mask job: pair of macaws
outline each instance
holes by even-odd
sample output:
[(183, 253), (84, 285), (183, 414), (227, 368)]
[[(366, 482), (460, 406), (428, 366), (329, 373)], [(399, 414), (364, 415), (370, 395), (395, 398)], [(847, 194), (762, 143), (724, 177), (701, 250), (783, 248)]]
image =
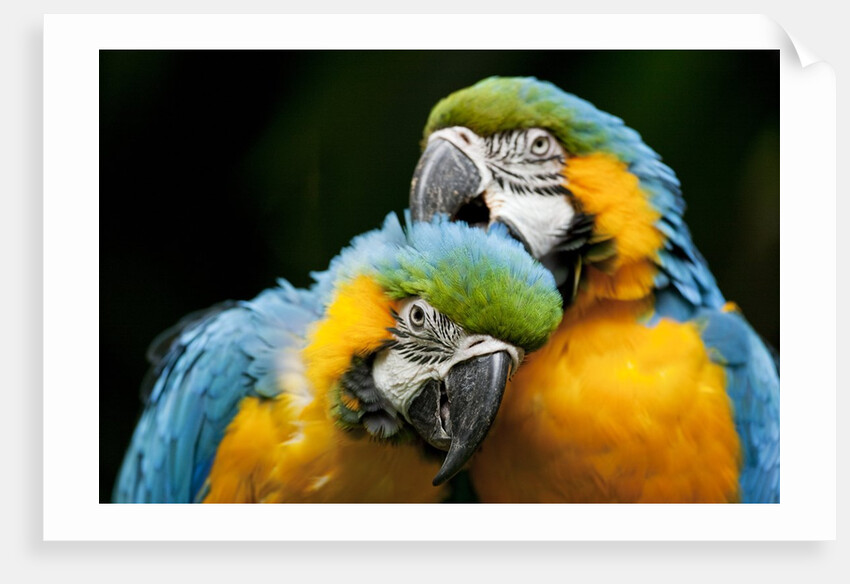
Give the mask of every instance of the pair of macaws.
[(354, 239), (306, 291), (283, 282), (250, 301), (224, 304), (185, 319), (154, 342), (147, 402), (115, 485), (115, 502), (437, 502), (447, 498), (453, 475), (465, 469), (481, 502), (779, 502), (779, 364), (733, 304), (725, 301), (682, 219), (684, 206), (675, 174), (622, 121), (547, 83), (531, 78), (490, 78), (441, 100), (431, 113), (425, 131), (424, 150), (411, 183), (410, 212), (403, 224), (392, 213), (381, 228)]

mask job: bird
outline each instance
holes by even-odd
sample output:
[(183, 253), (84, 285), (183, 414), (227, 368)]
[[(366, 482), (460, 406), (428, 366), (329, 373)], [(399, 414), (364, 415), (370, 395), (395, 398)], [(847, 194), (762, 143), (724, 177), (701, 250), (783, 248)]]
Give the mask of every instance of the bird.
[(680, 182), (672, 169), (623, 120), (548, 82), (532, 77), (490, 77), (445, 96), (431, 109), (423, 134), (422, 151), (411, 180), (410, 207), (416, 221), (441, 213), (484, 229), (503, 226), (552, 272), (565, 303), (562, 322), (533, 360), (512, 378), (490, 432), (468, 466), (472, 486), (481, 502), (604, 503), (778, 503), (780, 499), (780, 427), (779, 356), (749, 324), (739, 306), (724, 297), (704, 257), (695, 246), (684, 218), (685, 205)]
[(303, 290), (282, 279), (249, 301), (227, 301), (189, 315), (154, 340), (147, 354), (152, 364), (143, 384), (144, 405), (116, 480), (112, 499), (114, 503), (442, 502), (450, 494), (447, 481), (462, 468), (486, 434), (500, 404), (505, 384), (534, 350), (542, 346), (560, 321), (562, 301), (551, 274), (503, 229), (487, 232), (437, 216), (427, 223), (389, 213), (380, 227), (358, 236), (331, 261), (326, 271), (312, 273), (313, 285)]

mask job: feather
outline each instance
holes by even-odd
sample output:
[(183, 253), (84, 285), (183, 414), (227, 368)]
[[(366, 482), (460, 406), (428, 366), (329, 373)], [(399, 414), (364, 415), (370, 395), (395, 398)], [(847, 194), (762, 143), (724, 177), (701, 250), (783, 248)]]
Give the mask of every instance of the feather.
[(704, 325), (702, 332), (703, 340), (716, 361), (724, 366), (727, 372), (727, 392), (732, 401), (736, 428), (741, 439), (744, 455), (744, 463), (740, 479), (743, 502), (779, 502), (780, 443), (779, 422), (779, 375), (769, 351), (760, 338), (739, 313), (704, 310), (696, 319)]
[[(469, 331), (497, 336), (528, 352), (542, 345), (561, 319), (561, 299), (551, 274), (535, 261), (503, 230), (485, 232), (438, 217), (431, 222), (412, 223), (408, 215), (404, 228), (395, 213), (388, 214), (381, 228), (355, 237), (347, 248), (332, 260), (327, 271), (314, 273), (314, 285), (308, 290), (297, 290), (284, 280), (249, 301), (226, 302), (188, 316), (154, 340), (149, 355), (153, 366), (145, 384), (145, 407), (121, 467), (113, 495), (115, 502), (193, 502), (212, 489), (209, 479), (218, 446), (243, 404), (264, 404), (285, 392), (302, 403), (310, 401), (316, 389), (305, 375), (302, 357), (314, 324), (322, 321), (339, 288), (361, 278), (376, 290), (379, 329), (385, 332), (388, 299), (419, 295), (444, 314)], [(379, 397), (368, 372), (368, 360), (355, 360), (347, 378), (350, 408), (341, 401), (334, 406), (339, 422), (382, 439), (403, 437), (401, 418)], [(344, 364), (363, 351), (377, 348), (354, 347)], [(328, 391), (341, 380), (339, 375), (319, 390)]]

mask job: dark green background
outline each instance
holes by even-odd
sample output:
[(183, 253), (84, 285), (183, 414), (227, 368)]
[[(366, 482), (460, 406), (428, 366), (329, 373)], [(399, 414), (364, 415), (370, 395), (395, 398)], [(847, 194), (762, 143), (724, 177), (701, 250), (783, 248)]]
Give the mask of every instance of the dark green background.
[(100, 501), (108, 501), (117, 469), (140, 411), (138, 388), (146, 370), (145, 351), (151, 339), (189, 312), (229, 298), (247, 300), (282, 276), (298, 286), (309, 285), (308, 271), (323, 269), (352, 236), (378, 226), (388, 211), (405, 209), (411, 175), (419, 154), (420, 133), (431, 107), (443, 96), (491, 75), (533, 75), (551, 82), (624, 119), (678, 174), (688, 206), (686, 216), (695, 242), (706, 257), (726, 297), (738, 302), (758, 332), (779, 348), (779, 51), (267, 51), (102, 51), (100, 59)]

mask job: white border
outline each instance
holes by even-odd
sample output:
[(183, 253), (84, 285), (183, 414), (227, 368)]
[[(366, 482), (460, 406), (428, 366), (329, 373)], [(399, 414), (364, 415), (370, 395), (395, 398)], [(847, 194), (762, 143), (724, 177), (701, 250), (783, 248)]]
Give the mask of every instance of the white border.
[[(44, 539), (50, 540), (447, 540), (777, 540), (834, 539), (836, 506), (835, 399), (835, 217), (835, 81), (831, 69), (821, 62), (802, 70), (785, 33), (769, 19), (755, 16), (696, 16), (482, 15), (180, 15), (51, 15), (44, 17)], [(98, 327), (98, 50), (132, 48), (356, 48), (360, 49), (475, 48), (628, 48), (661, 49), (773, 48), (781, 50), (781, 233), (795, 235), (781, 240), (782, 408), (782, 504), (769, 506), (657, 505), (431, 505), (131, 506), (98, 504), (98, 395), (96, 390)], [(807, 224), (793, 214), (801, 200), (825, 220)], [(807, 274), (817, 274), (818, 302), (813, 302)], [(511, 46), (486, 30), (512, 30)]]

